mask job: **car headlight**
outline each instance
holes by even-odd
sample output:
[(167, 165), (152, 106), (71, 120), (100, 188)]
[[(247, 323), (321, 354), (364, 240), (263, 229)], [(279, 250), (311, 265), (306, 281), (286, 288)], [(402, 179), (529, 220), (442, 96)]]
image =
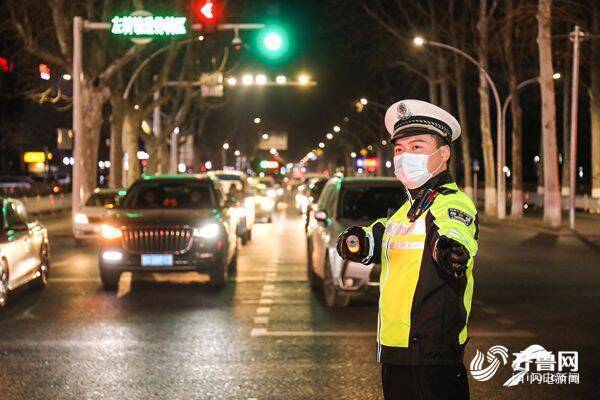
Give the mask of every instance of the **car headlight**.
[(119, 229), (109, 225), (102, 225), (100, 229), (101, 234), (102, 238), (107, 239), (117, 239), (122, 237), (122, 231)]
[(270, 190), (267, 190), (267, 196), (271, 198), (274, 198), (276, 195), (276, 191), (272, 189), (268, 189)]
[(76, 213), (73, 219), (75, 223), (80, 224), (87, 224), (89, 223), (89, 219), (88, 218), (85, 214), (81, 213)]
[(205, 225), (194, 229), (193, 234), (195, 237), (209, 239), (216, 238), (219, 233), (220, 229), (218, 224), (214, 223), (210, 223), (210, 224)]

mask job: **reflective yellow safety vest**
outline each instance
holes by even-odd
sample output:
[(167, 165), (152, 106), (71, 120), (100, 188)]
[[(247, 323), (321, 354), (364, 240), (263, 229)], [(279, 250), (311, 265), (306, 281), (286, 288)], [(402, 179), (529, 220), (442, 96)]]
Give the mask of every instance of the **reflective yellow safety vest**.
[[(470, 198), (458, 189), (457, 185), (450, 179), (441, 180), (434, 186), (438, 193), (429, 209), (421, 214), (413, 223), (406, 216), (413, 202), (410, 198), (391, 217), (379, 219), (369, 226), (364, 228), (369, 236), (378, 235), (374, 243), (381, 243), (381, 254), (376, 254), (381, 261), (380, 291), (377, 340), (378, 344), (377, 358), (379, 362), (400, 365), (439, 365), (461, 363), (468, 336), (467, 324), (470, 311), (473, 291), (473, 264), (477, 249), (478, 225), (476, 208)], [(467, 272), (460, 278), (456, 278), (433, 260), (433, 249), (439, 236), (446, 236), (462, 244), (470, 254)]]

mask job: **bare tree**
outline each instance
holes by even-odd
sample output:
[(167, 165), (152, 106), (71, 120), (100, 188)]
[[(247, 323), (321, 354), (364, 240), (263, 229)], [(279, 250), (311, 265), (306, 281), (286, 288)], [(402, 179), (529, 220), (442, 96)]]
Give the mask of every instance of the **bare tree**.
[(513, 0), (506, 0), (505, 5), (506, 22), (503, 31), (504, 55), (506, 62), (509, 87), (509, 91), (511, 98), (512, 128), (512, 186), (511, 209), (511, 217), (515, 219), (523, 218), (523, 191), (522, 152), (522, 112), (520, 104), (518, 89), (518, 80), (517, 69), (513, 45), (513, 38), (515, 25), (514, 20), (515, 16), (514, 13)]
[[(484, 213), (487, 215), (496, 215), (497, 207), (494, 148), (492, 138), (491, 129), (489, 96), (489, 87), (484, 74), (480, 69), (479, 74), (480, 120), (480, 126), (482, 138), (482, 146), (485, 176), (485, 200)], [(479, 63), (484, 69), (488, 69), (489, 22), (493, 15), (496, 4), (495, 1), (490, 9), (488, 9), (488, 0), (480, 0), (479, 18), (477, 23), (478, 39), (478, 43), (477, 50)]]
[(548, 227), (561, 227), (561, 208), (558, 178), (558, 156), (556, 132), (556, 116), (555, 93), (553, 74), (551, 30), (551, 22), (552, 0), (539, 0), (537, 17), (538, 21), (538, 34), (537, 41), (539, 50), (540, 84), (542, 103), (542, 118), (544, 173), (544, 225)]
[[(27, 52), (52, 65), (62, 68), (72, 74), (72, 39), (71, 35), (73, 16), (82, 15), (91, 20), (107, 17), (111, 4), (111, 0), (103, 0), (99, 9), (91, 1), (72, 4), (63, 0), (51, 0), (46, 4), (31, 0), (26, 1), (7, 0), (12, 26), (20, 38)], [(132, 46), (123, 53), (114, 56), (107, 62), (107, 48), (100, 43), (92, 41), (86, 47), (89, 53), (86, 60), (84, 72), (86, 79), (82, 86), (83, 131), (80, 136), (81, 140), (75, 143), (74, 151), (78, 156), (76, 161), (85, 173), (82, 178), (82, 187), (73, 194), (85, 200), (97, 185), (98, 148), (103, 117), (103, 106), (110, 97), (110, 82), (116, 73), (136, 57), (142, 50), (144, 46)], [(42, 36), (36, 32), (46, 32)]]
[[(592, 39), (591, 48), (591, 56), (590, 69), (591, 77), (590, 100), (591, 127), (592, 165), (592, 197), (596, 198), (600, 198), (600, 41), (597, 37)], [(596, 35), (600, 35), (600, 4), (597, 0), (593, 2), (592, 15), (592, 34)]]

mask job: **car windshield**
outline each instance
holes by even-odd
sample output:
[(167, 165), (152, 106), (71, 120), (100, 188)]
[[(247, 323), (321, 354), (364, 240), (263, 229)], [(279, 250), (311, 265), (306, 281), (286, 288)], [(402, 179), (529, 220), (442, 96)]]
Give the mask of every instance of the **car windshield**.
[(227, 181), (236, 181), (243, 182), (243, 178), (241, 176), (233, 174), (217, 174), (217, 176), (220, 180)]
[(112, 193), (96, 193), (91, 195), (88, 199), (85, 204), (86, 207), (102, 207), (111, 208), (116, 205), (116, 194)]
[(205, 181), (145, 181), (132, 186), (123, 201), (122, 208), (131, 209), (204, 209), (215, 208), (216, 203), (209, 182)]
[(317, 202), (324, 187), (327, 182), (326, 180), (320, 180), (310, 185), (310, 194), (312, 197), (314, 202)]
[(405, 194), (403, 190), (399, 187), (357, 187), (355, 188), (347, 188), (343, 190), (340, 203), (340, 218), (355, 220), (373, 220), (386, 216), (389, 208), (398, 208), (404, 202)]

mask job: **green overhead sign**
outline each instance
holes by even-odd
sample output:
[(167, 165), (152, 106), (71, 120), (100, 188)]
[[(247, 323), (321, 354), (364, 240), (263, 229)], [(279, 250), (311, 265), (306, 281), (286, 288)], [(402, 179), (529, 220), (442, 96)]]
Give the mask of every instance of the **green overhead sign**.
[(111, 33), (117, 35), (132, 37), (144, 37), (167, 36), (172, 36), (183, 35), (187, 33), (186, 22), (186, 17), (166, 16), (140, 15), (132, 15), (126, 16), (116, 16), (111, 19)]

